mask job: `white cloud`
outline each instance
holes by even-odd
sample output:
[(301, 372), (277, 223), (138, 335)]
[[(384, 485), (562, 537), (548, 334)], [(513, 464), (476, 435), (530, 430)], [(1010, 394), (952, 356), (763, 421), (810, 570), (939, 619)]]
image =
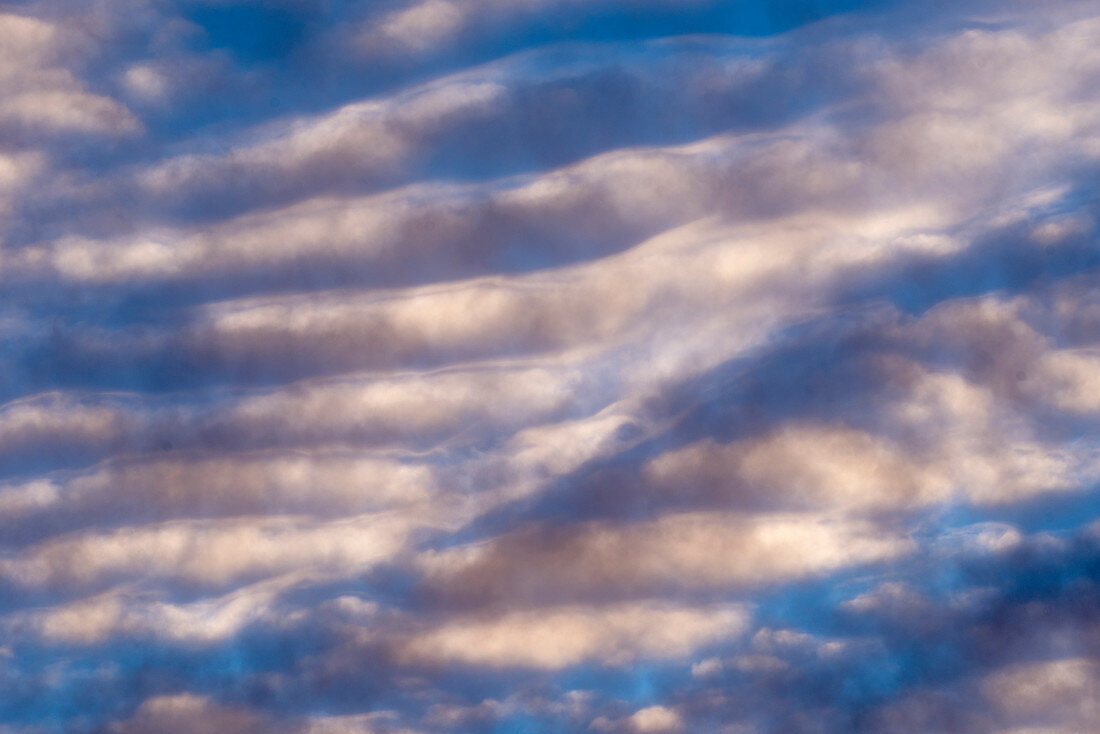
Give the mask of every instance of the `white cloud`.
[(75, 132), (114, 135), (135, 133), (141, 129), (141, 124), (124, 105), (108, 97), (90, 92), (72, 72), (80, 63), (82, 39), (67, 29), (39, 19), (7, 13), (0, 13), (0, 35), (9, 40), (0, 54), (0, 92), (4, 93), (0, 105), (0, 125), (17, 128), (30, 135)]
[(279, 594), (300, 580), (300, 574), (292, 574), (286, 577), (243, 587), (222, 596), (181, 604), (175, 604), (159, 599), (153, 594), (121, 589), (45, 609), (11, 615), (6, 621), (8, 629), (17, 633), (30, 632), (49, 642), (95, 645), (120, 637), (203, 644), (224, 641), (250, 623), (263, 622), (279, 627), (293, 619), (283, 610), (276, 610), (274, 603)]
[(112, 734), (141, 734), (152, 730), (166, 734), (254, 734), (270, 730), (271, 724), (258, 712), (221, 705), (207, 697), (185, 692), (154, 696), (145, 700), (132, 715), (126, 719), (112, 723), (107, 730)]
[(388, 14), (383, 20), (377, 32), (387, 40), (391, 40), (412, 51), (424, 51), (448, 39), (462, 29), (465, 22), (465, 13), (456, 4), (442, 0), (427, 0)]
[(0, 577), (27, 587), (53, 586), (79, 588), (127, 578), (164, 579), (216, 587), (257, 577), (269, 577), (295, 571), (342, 574), (360, 572), (393, 557), (402, 547), (407, 534), (414, 525), (409, 518), (393, 513), (376, 513), (327, 522), (320, 522), (294, 517), (266, 517), (223, 520), (186, 520), (107, 531), (84, 531), (44, 541), (0, 560)]
[(143, 498), (139, 512), (187, 515), (201, 509), (204, 514), (223, 516), (282, 511), (312, 512), (321, 515), (356, 513), (428, 502), (435, 492), (435, 478), (429, 466), (403, 462), (383, 456), (372, 457), (344, 452), (264, 452), (234, 455), (189, 453), (169, 458), (144, 458), (109, 462), (77, 475), (60, 475), (4, 487), (0, 495), (0, 515), (15, 518), (39, 511), (70, 512), (79, 507), (90, 509), (110, 507), (113, 513), (126, 512), (136, 495)]
[(0, 406), (0, 445), (14, 446), (38, 442), (60, 444), (71, 441), (84, 442), (95, 444), (109, 444), (123, 436), (131, 427), (128, 423), (126, 412), (112, 405), (99, 405), (83, 401), (81, 395), (69, 393), (47, 393), (20, 399)]
[(1100, 681), (1094, 661), (1086, 658), (1066, 658), (1057, 660), (1021, 663), (997, 670), (984, 678), (981, 683), (982, 693), (1002, 714), (1017, 722), (1029, 721), (1038, 724), (1054, 725), (1056, 731), (1063, 725), (1077, 725), (1083, 731), (1100, 724)]
[[(535, 593), (546, 596), (572, 596), (654, 589), (733, 588), (784, 582), (856, 565), (896, 558), (913, 548), (908, 539), (888, 535), (870, 523), (812, 514), (741, 514), (718, 512), (669, 514), (652, 521), (618, 524), (589, 522), (561, 531), (515, 532), (488, 542), (423, 553), (419, 561), (430, 583), (449, 593), (487, 599)], [(532, 589), (526, 579), (537, 577), (540, 583)]]
[(660, 705), (642, 708), (630, 716), (628, 721), (632, 729), (637, 732), (669, 732), (678, 731), (683, 728), (683, 722), (679, 714), (673, 709)]
[(687, 607), (661, 602), (635, 602), (601, 607), (568, 606), (509, 612), (495, 618), (455, 620), (415, 636), (399, 645), (399, 655), (410, 661), (424, 663), (443, 663), (454, 662), (477, 666), (502, 667), (527, 667), (555, 670), (586, 662), (595, 662), (610, 665), (625, 665), (637, 659), (682, 657), (702, 646), (739, 636), (746, 626), (746, 612), (740, 607)]

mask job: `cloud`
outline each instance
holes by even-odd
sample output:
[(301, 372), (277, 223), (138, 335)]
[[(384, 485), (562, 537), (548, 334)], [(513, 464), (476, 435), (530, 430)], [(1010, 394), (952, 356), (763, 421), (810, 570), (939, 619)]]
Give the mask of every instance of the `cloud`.
[(221, 520), (185, 520), (105, 531), (76, 533), (43, 541), (0, 561), (0, 577), (22, 586), (92, 587), (128, 577), (173, 579), (182, 582), (215, 587), (250, 578), (268, 577), (296, 570), (310, 569), (319, 573), (367, 569), (398, 552), (411, 525), (409, 518), (392, 513), (378, 513), (351, 517), (326, 523), (295, 517), (238, 518)]
[[(1024, 426), (1011, 426), (988, 410), (993, 397), (953, 373), (917, 373), (909, 396), (883, 412), (897, 415), (899, 438), (917, 431), (928, 439), (920, 446), (848, 427), (788, 422), (779, 430), (759, 438), (723, 445), (707, 440), (657, 456), (645, 466), (646, 479), (668, 494), (690, 491), (725, 500), (757, 501), (759, 496), (778, 506), (843, 507), (870, 509), (931, 505), (964, 498), (981, 505), (1018, 501), (1029, 496), (1079, 487), (1083, 477), (1094, 477), (1097, 468), (1092, 453), (1034, 440)], [(940, 442), (924, 427), (935, 422), (951, 432)], [(1000, 433), (998, 443), (989, 440)]]
[(7, 626), (21, 634), (33, 634), (50, 643), (90, 645), (100, 644), (118, 638), (124, 638), (202, 644), (222, 642), (234, 636), (248, 625), (267, 623), (277, 626), (288, 622), (282, 611), (276, 609), (276, 598), (301, 580), (301, 574), (293, 572), (286, 576), (240, 588), (221, 596), (183, 604), (173, 604), (147, 592), (119, 589), (42, 610), (16, 614), (6, 620)]
[(713, 731), (734, 734), (1057, 734), (1095, 730), (1098, 528), (1097, 380), (1100, 304), (1095, 291), (1100, 58), (1095, 4), (1082, 1), (917, 3), (618, 0), (399, 0), (377, 3), (127, 0), (87, 5), (34, 0), (0, 16), (0, 306), (0, 732), (229, 732), (307, 734), (518, 731)]
[(629, 717), (630, 726), (637, 732), (663, 732), (680, 730), (683, 724), (678, 714), (673, 710), (663, 706), (652, 706), (637, 711)]
[(428, 0), (407, 8), (392, 12), (386, 16), (376, 32), (387, 40), (391, 40), (412, 51), (421, 51), (446, 39), (461, 29), (464, 24), (463, 12), (452, 3), (441, 0)]
[(742, 632), (746, 623), (746, 611), (739, 607), (696, 608), (653, 602), (634, 602), (600, 607), (570, 606), (508, 612), (495, 618), (458, 620), (415, 636), (399, 644), (398, 655), (413, 662), (437, 664), (453, 663), (497, 667), (526, 667), (555, 670), (591, 661), (605, 665), (626, 665), (637, 659), (682, 657), (699, 647), (736, 636)]
[(598, 731), (662, 732), (674, 732), (683, 730), (683, 722), (680, 716), (674, 709), (659, 705), (642, 708), (629, 716), (614, 722), (603, 715), (592, 722), (589, 728)]
[(155, 697), (144, 702), (132, 718), (113, 727), (116, 732), (141, 731), (152, 725), (163, 731), (179, 730), (202, 731), (205, 727), (207, 731), (225, 730), (236, 732), (247, 732), (255, 730), (259, 722), (247, 713), (222, 708), (202, 698), (189, 694), (180, 694)]
[(982, 681), (983, 694), (1011, 721), (1031, 721), (1056, 724), (1068, 720), (1087, 727), (1095, 724), (1100, 718), (1096, 703), (1097, 676), (1094, 661), (1087, 659), (1064, 659), (1047, 662), (1021, 663), (992, 673)]
[(952, 486), (947, 479), (911, 461), (904, 452), (867, 433), (841, 427), (787, 425), (778, 433), (753, 442), (750, 446), (719, 446), (709, 440), (656, 457), (646, 468), (649, 479), (673, 492), (683, 485), (706, 487), (701, 491), (736, 494), (739, 481), (752, 488), (748, 491), (793, 495), (793, 501), (819, 506), (848, 505), (867, 508), (876, 506), (940, 501), (948, 497)]
[[(84, 513), (111, 513), (112, 518), (150, 516), (155, 517), (192, 516), (199, 510), (210, 517), (273, 512), (278, 506), (287, 512), (310, 512), (321, 516), (423, 503), (431, 498), (434, 481), (430, 467), (379, 456), (373, 458), (345, 453), (299, 453), (264, 452), (239, 455), (213, 454), (124, 460), (105, 464), (78, 474), (37, 480), (6, 487), (0, 505), (0, 516), (11, 522), (25, 522), (32, 516), (71, 514), (80, 506)], [(143, 498), (140, 506), (133, 505), (135, 495)]]
[(871, 524), (810, 514), (699, 513), (668, 514), (649, 521), (614, 525), (591, 522), (563, 528), (523, 528), (489, 541), (423, 554), (419, 562), (425, 573), (427, 585), (450, 597), (483, 603), (495, 599), (534, 598), (571, 598), (677, 589), (740, 588), (777, 583), (898, 557), (912, 548), (905, 538), (889, 536)]
[(15, 139), (71, 133), (85, 133), (95, 135), (125, 135), (140, 132), (141, 124), (124, 106), (109, 97), (91, 93), (69, 68), (79, 64), (81, 38), (67, 29), (36, 18), (4, 12), (0, 17), (0, 32), (12, 40), (0, 57), (0, 87), (4, 92), (4, 101), (0, 106), (0, 128)]

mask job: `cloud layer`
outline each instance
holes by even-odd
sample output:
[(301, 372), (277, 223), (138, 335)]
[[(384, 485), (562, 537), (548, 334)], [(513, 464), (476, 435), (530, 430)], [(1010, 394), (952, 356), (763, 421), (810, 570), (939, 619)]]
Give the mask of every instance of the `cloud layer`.
[(1093, 2), (714, 0), (394, 0), (381, 3), (225, 0), (29, 0), (0, 6), (0, 734), (391, 734), (542, 732), (723, 732), (727, 734), (1075, 734), (1100, 728), (1100, 244), (1100, 20)]

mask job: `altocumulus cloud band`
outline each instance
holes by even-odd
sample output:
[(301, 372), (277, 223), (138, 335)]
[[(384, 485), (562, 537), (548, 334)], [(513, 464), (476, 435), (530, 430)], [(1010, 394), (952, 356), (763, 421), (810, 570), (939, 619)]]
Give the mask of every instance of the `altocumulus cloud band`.
[(1100, 17), (1095, 2), (786, 0), (95, 0), (22, 0), (0, 6), (0, 734), (342, 734), (711, 732), (729, 734), (1079, 734), (1100, 730), (1100, 312), (1097, 175), (1100, 170)]

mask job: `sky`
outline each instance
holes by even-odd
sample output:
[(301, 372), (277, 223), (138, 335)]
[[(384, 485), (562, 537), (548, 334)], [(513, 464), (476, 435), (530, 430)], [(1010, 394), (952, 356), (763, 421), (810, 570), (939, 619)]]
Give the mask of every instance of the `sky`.
[(1100, 727), (1100, 6), (1089, 0), (10, 0), (0, 3), (0, 734), (1082, 734)]

